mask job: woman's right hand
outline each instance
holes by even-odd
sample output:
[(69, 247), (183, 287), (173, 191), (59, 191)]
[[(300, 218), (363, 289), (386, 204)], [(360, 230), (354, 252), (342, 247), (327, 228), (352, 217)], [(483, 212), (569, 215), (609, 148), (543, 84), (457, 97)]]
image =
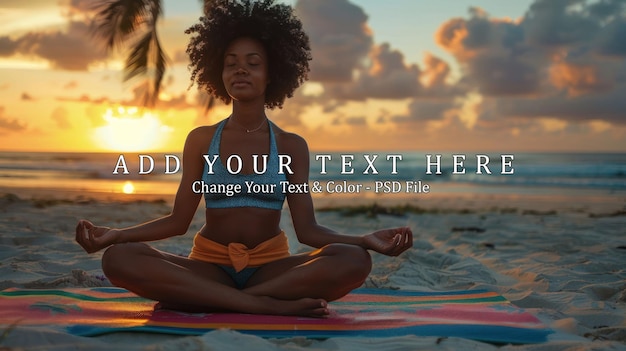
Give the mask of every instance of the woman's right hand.
[(93, 225), (89, 220), (80, 220), (76, 227), (76, 242), (88, 253), (94, 253), (115, 243), (119, 235), (119, 231), (106, 227), (100, 227)]

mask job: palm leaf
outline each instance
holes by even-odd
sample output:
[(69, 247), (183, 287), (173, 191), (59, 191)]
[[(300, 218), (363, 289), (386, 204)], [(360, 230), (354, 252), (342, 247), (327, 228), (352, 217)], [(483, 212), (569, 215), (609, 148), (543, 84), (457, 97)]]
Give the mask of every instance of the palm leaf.
[(127, 81), (136, 78), (143, 78), (149, 82), (148, 87), (146, 90), (143, 105), (149, 107), (154, 107), (157, 101), (164, 76), (166, 71), (168, 59), (158, 39), (156, 31), (146, 33), (137, 41), (127, 57), (126, 64), (124, 70), (124, 80)]
[[(143, 101), (145, 107), (154, 107), (158, 99), (163, 79), (167, 69), (168, 60), (160, 42), (157, 31), (157, 23), (163, 13), (161, 0), (96, 0), (95, 6), (96, 12), (94, 19), (94, 32), (105, 44), (109, 50), (126, 47), (130, 48), (126, 59), (123, 77), (124, 81), (141, 78), (145, 79), (148, 84)], [(206, 101), (205, 115), (213, 107), (214, 99), (211, 95)], [(202, 0), (205, 10), (212, 5), (213, 0)]]
[(152, 32), (148, 32), (141, 38), (137, 40), (127, 57), (124, 70), (125, 74), (123, 79), (127, 81), (137, 76), (144, 75), (147, 73), (149, 64), (148, 60), (150, 51), (151, 49), (153, 34)]
[[(94, 19), (95, 29), (95, 33), (102, 38), (108, 48), (111, 49), (117, 46), (122, 46), (132, 39), (138, 30), (144, 27), (153, 25), (157, 19), (153, 15), (160, 15), (160, 0), (101, 0), (95, 4), (96, 12)], [(159, 4), (153, 5), (155, 3)]]
[(147, 98), (147, 105), (154, 106), (158, 100), (160, 90), (167, 66), (167, 58), (156, 35), (156, 32), (153, 33), (152, 41), (154, 48), (153, 52), (154, 68), (153, 87), (151, 93)]

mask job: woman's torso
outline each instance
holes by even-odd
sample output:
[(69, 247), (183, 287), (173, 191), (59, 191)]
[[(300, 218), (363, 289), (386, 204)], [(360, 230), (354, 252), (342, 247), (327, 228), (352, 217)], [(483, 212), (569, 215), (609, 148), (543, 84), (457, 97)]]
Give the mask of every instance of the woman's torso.
[[(252, 248), (280, 233), (280, 226), (281, 210), (253, 206), (212, 208), (207, 206), (205, 213), (206, 223), (199, 233), (204, 237), (224, 245), (234, 242), (242, 243), (248, 247)], [(257, 132), (250, 133), (230, 127), (225, 121), (220, 131), (219, 126), (207, 127), (206, 132), (206, 144), (204, 150), (218, 153), (219, 157), (215, 162), (214, 167), (215, 171), (225, 171), (225, 163), (229, 156), (238, 155), (242, 162), (242, 168), (239, 173), (243, 176), (254, 174), (253, 155), (272, 155), (269, 127)], [(274, 152), (280, 152), (279, 129), (273, 127), (273, 136), (276, 141)], [(219, 151), (209, 150), (211, 143), (218, 133), (220, 132)], [(244, 185), (241, 192), (248, 192)], [(255, 180), (254, 176), (245, 178)], [(263, 168), (257, 164), (257, 169)], [(211, 202), (210, 198), (204, 201)], [(273, 126), (269, 122), (268, 127)], [(239, 175), (231, 175), (235, 177)]]

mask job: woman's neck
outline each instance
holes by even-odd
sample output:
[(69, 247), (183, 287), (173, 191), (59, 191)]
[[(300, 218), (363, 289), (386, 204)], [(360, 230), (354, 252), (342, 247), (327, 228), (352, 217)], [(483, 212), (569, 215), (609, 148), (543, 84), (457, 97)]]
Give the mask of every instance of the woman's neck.
[(238, 125), (249, 130), (257, 127), (267, 118), (265, 114), (264, 104), (259, 106), (258, 104), (245, 104), (235, 101), (233, 104), (233, 108), (232, 113), (230, 118)]

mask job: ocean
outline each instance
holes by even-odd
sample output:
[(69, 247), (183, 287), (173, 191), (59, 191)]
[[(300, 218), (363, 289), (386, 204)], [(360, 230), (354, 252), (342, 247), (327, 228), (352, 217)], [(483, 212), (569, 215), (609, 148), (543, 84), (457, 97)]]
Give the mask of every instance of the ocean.
[[(341, 152), (312, 152), (310, 156), (310, 186), (315, 192), (331, 196), (335, 194), (351, 194), (355, 195), (382, 194), (388, 195), (414, 193), (435, 193), (564, 194), (585, 191), (600, 194), (621, 196), (626, 195), (626, 153), (509, 153), (505, 154), (485, 153), (431, 153), (402, 151), (361, 153)], [(174, 195), (182, 173), (176, 162), (182, 160), (181, 154), (151, 153), (138, 154), (132, 153), (0, 152), (0, 189), (67, 190), (88, 193), (128, 193), (162, 195)], [(230, 164), (236, 169), (236, 159)]]

